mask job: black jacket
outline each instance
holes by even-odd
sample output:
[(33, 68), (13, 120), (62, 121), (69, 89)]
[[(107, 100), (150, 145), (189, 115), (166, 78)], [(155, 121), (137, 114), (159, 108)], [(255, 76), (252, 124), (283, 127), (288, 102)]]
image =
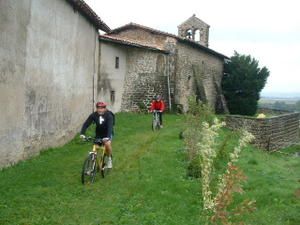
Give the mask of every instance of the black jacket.
[(111, 112), (110, 111), (106, 111), (103, 115), (100, 115), (96, 112), (92, 113), (87, 119), (84, 123), (83, 125), (80, 133), (84, 135), (88, 127), (94, 122), (96, 125), (96, 138), (104, 138), (106, 137), (111, 138), (113, 133), (113, 123), (114, 119)]

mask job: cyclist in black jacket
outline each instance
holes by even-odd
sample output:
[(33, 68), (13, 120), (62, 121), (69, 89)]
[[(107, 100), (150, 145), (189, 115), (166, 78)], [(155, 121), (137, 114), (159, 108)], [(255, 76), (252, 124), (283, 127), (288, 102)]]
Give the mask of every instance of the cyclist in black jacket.
[(113, 126), (114, 120), (112, 112), (109, 111), (106, 107), (106, 103), (102, 102), (97, 102), (96, 105), (96, 111), (89, 115), (87, 119), (84, 123), (81, 130), (80, 135), (81, 138), (85, 138), (85, 133), (88, 127), (94, 122), (96, 125), (96, 138), (100, 138), (104, 141), (104, 145), (107, 153), (109, 157), (107, 165), (108, 168), (112, 168), (112, 158), (111, 160), (112, 150), (111, 143), (113, 131)]

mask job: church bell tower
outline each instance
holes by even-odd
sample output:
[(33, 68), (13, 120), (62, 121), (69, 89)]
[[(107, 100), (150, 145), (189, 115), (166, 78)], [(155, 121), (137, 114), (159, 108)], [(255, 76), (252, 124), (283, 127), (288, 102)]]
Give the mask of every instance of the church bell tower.
[(178, 26), (178, 36), (183, 38), (190, 39), (206, 47), (208, 47), (209, 32), (209, 28), (210, 26), (198, 18), (197, 18), (195, 14), (194, 15), (185, 21), (185, 22)]

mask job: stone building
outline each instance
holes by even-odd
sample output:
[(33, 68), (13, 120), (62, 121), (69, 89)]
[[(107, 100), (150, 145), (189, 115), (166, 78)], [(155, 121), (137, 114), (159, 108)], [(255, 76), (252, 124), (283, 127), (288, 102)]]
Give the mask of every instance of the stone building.
[[(65, 143), (72, 139), (89, 113), (93, 111), (95, 101), (101, 100), (108, 101), (113, 112), (141, 110), (147, 107), (155, 94), (161, 94), (166, 101), (169, 108), (183, 107), (187, 111), (187, 98), (192, 94), (196, 94), (198, 98), (209, 103), (212, 107), (219, 106), (223, 110), (225, 105), (223, 101), (220, 85), (223, 69), (223, 63), (226, 56), (208, 48), (208, 32), (209, 26), (194, 16), (179, 26), (179, 36), (171, 34), (133, 23), (111, 30), (83, 0), (6, 0), (0, 2), (0, 105), (1, 109), (0, 126), (0, 167), (7, 166), (36, 154), (43, 149), (60, 145)], [(99, 30), (107, 33), (99, 36)]]
[(99, 54), (98, 30), (109, 32), (109, 28), (83, 0), (0, 0), (0, 105), (1, 109), (0, 126), (0, 167), (6, 166), (36, 154), (42, 149), (59, 145), (67, 142), (77, 133), (82, 122), (93, 109), (93, 79), (97, 77), (98, 70)]
[(167, 82), (165, 74), (166, 74), (166, 63), (168, 52), (159, 48), (122, 39), (115, 37), (103, 35), (99, 37), (100, 41), (100, 58), (97, 88), (97, 98), (109, 103), (111, 110), (115, 112), (122, 111), (134, 111), (139, 110), (149, 104), (151, 100), (156, 93), (160, 93), (165, 94), (164, 97), (167, 98)]
[[(218, 111), (226, 111), (226, 106), (221, 89), (221, 83), (224, 61), (227, 57), (207, 47), (208, 41), (209, 26), (194, 15), (178, 27), (179, 36), (168, 33), (133, 23), (128, 24), (113, 30), (105, 35), (100, 36), (100, 48), (101, 49), (99, 80), (105, 80), (106, 87), (111, 86), (110, 90), (105, 92), (106, 100), (116, 109), (123, 111), (129, 111), (147, 107), (149, 103), (155, 94), (161, 94), (167, 103), (168, 107), (174, 108), (179, 107), (186, 111), (188, 97), (194, 94), (201, 100), (208, 103)], [(116, 60), (122, 61), (122, 68), (118, 69), (107, 66), (109, 65), (113, 66)], [(118, 77), (118, 73), (122, 79), (119, 83), (122, 88), (113, 85), (114, 80)], [(143, 46), (143, 50), (132, 47), (133, 44)], [(124, 42), (132, 44), (124, 50)], [(195, 38), (199, 30), (199, 39)], [(114, 95), (118, 95), (116, 102)], [(110, 48), (115, 48), (113, 53)], [(105, 84), (100, 81), (100, 85)], [(111, 54), (116, 58), (114, 60)], [(116, 103), (110, 100), (113, 99)]]

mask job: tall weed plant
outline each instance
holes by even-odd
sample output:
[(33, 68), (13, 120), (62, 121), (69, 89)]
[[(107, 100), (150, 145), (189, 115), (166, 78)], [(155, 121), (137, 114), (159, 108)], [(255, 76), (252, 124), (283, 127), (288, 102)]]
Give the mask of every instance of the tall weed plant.
[(197, 102), (195, 97), (193, 95), (189, 100), (189, 110), (186, 116), (185, 130), (183, 133), (185, 144), (188, 154), (187, 153), (188, 161), (188, 175), (194, 177), (201, 177), (201, 159), (199, 156), (199, 152), (197, 149), (197, 144), (201, 141), (203, 132), (202, 131), (202, 123), (206, 121), (211, 124), (213, 121), (214, 117), (212, 109), (207, 105), (201, 102)]
[(189, 99), (189, 111), (186, 116), (186, 129), (184, 133), (184, 139), (188, 154), (189, 166), (189, 175), (196, 175), (191, 172), (191, 168), (199, 173), (195, 177), (201, 177), (201, 188), (202, 192), (201, 199), (203, 203), (203, 215), (205, 216), (207, 224), (234, 224), (238, 222), (238, 217), (247, 212), (255, 209), (255, 202), (247, 200), (239, 204), (234, 208), (230, 207), (234, 201), (234, 193), (243, 193), (242, 185), (246, 178), (242, 171), (236, 164), (240, 156), (241, 151), (247, 144), (253, 140), (253, 135), (246, 131), (242, 131), (237, 145), (231, 150), (226, 163), (226, 169), (216, 178), (217, 182), (212, 182), (219, 172), (215, 170), (216, 161), (223, 158), (225, 146), (227, 142), (226, 137), (224, 142), (220, 145), (217, 144), (217, 139), (221, 130), (226, 124), (220, 121), (213, 113), (209, 106), (196, 101), (194, 96)]

